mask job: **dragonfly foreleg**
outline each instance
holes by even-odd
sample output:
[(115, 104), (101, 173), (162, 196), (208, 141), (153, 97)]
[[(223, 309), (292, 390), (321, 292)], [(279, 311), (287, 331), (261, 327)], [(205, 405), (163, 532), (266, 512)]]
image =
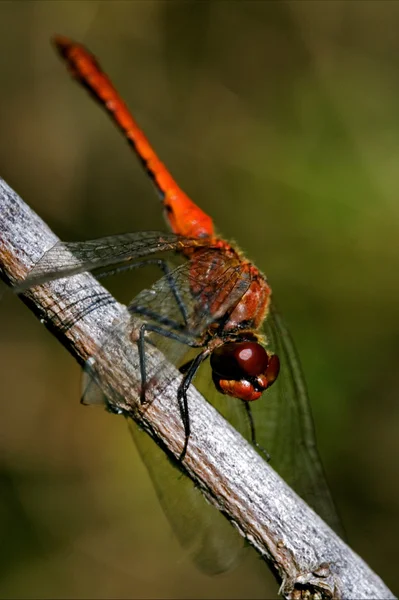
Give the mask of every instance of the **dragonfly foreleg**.
[(271, 457), (267, 450), (258, 443), (256, 439), (256, 435), (255, 426), (251, 409), (249, 402), (243, 402), (245, 407), (250, 427), (251, 437), (251, 441), (252, 445), (256, 448), (262, 453), (268, 463), (270, 461)]
[(202, 347), (202, 342), (187, 333), (177, 333), (150, 323), (144, 323), (140, 328), (139, 336), (137, 341), (138, 345), (141, 383), (141, 388), (140, 397), (141, 403), (145, 403), (145, 395), (147, 384), (147, 376), (145, 354), (145, 339), (146, 333), (155, 333), (162, 336), (167, 337), (185, 345), (195, 348)]
[[(147, 374), (145, 352), (146, 333), (149, 332), (159, 334), (194, 348), (203, 347), (203, 343), (197, 340), (188, 334), (178, 334), (149, 323), (144, 323), (140, 328), (139, 336), (137, 341), (138, 345), (141, 383), (140, 401), (143, 404), (146, 400), (145, 396), (147, 384)], [(187, 391), (199, 367), (209, 354), (209, 350), (204, 350), (193, 360), (185, 373), (182, 381), (178, 389), (177, 397), (181, 416), (183, 422), (185, 438), (184, 446), (181, 454), (179, 460), (183, 460), (187, 450), (188, 440), (191, 432), (187, 398)]]
[(199, 354), (192, 360), (190, 365), (185, 373), (181, 383), (179, 387), (177, 395), (181, 417), (184, 425), (185, 439), (183, 449), (179, 458), (179, 461), (183, 461), (186, 453), (191, 430), (187, 397), (187, 391), (201, 364), (208, 356), (211, 352), (206, 349)]

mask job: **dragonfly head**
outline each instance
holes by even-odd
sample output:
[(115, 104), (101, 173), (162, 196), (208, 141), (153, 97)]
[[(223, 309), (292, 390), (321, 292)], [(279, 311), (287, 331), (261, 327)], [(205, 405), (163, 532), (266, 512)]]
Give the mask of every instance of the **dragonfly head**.
[(262, 392), (272, 385), (278, 376), (280, 365), (278, 356), (267, 352), (263, 346), (256, 341), (242, 341), (238, 342), (228, 342), (216, 348), (210, 358), (213, 380), (217, 389), (222, 393), (246, 401), (256, 400), (261, 396)]

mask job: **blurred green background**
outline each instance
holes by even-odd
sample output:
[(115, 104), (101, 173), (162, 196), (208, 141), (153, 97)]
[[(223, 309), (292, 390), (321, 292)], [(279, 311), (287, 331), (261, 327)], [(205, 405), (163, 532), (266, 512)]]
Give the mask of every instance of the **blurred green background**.
[[(1, 2), (0, 7), (0, 173), (63, 239), (83, 239), (127, 231), (164, 228), (160, 207), (152, 190), (120, 135), (82, 90), (72, 82), (48, 42), (53, 33), (62, 33), (83, 42), (95, 53), (128, 102), (135, 116), (183, 188), (211, 215), (225, 236), (236, 240), (267, 274), (278, 304), (295, 338), (307, 378), (322, 457), (351, 545), (397, 594), (399, 590), (398, 558), (399, 512), (398, 454), (399, 266), (399, 2), (151, 2), (91, 2)], [(250, 551), (240, 568), (211, 579), (197, 572), (175, 540), (121, 419), (79, 406), (80, 368), (16, 298), (5, 298), (0, 311), (1, 414), (0, 457), (1, 597), (84, 598), (276, 598), (278, 589), (266, 566)], [(125, 301), (144, 284), (136, 274), (127, 290), (112, 286)]]

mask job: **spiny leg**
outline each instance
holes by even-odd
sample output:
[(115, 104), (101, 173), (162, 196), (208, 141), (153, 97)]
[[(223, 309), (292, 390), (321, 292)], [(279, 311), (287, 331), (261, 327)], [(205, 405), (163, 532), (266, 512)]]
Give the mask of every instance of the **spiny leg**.
[(267, 450), (258, 443), (256, 439), (256, 435), (255, 426), (251, 409), (249, 402), (243, 402), (245, 407), (250, 427), (251, 441), (252, 445), (256, 448), (262, 453), (268, 463), (270, 461), (271, 457)]
[(182, 462), (186, 454), (189, 439), (191, 431), (190, 419), (189, 416), (187, 396), (187, 391), (201, 364), (209, 355), (209, 350), (205, 349), (192, 360), (187, 370), (179, 387), (177, 395), (178, 399), (180, 412), (183, 423), (185, 435), (185, 440), (183, 448), (178, 461)]
[(139, 359), (141, 382), (140, 400), (143, 405), (145, 402), (145, 395), (147, 384), (146, 357), (145, 356), (145, 336), (146, 332), (152, 332), (169, 338), (193, 348), (200, 348), (203, 344), (189, 334), (177, 333), (156, 325), (149, 323), (145, 323), (140, 327), (140, 331), (138, 341)]

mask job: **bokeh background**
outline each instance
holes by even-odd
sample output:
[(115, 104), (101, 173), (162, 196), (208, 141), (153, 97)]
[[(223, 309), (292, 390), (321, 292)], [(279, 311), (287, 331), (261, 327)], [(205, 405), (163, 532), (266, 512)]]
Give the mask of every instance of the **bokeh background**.
[[(145, 131), (182, 186), (213, 218), (224, 235), (237, 241), (269, 276), (278, 304), (296, 340), (310, 391), (320, 451), (351, 545), (397, 594), (399, 590), (398, 556), (399, 514), (399, 389), (398, 382), (399, 334), (399, 2), (174, 2), (96, 2), (43, 2), (30, 0), (0, 3), (0, 173), (63, 239), (84, 239), (114, 233), (164, 227), (158, 201), (126, 144), (99, 109), (69, 77), (50, 46), (49, 37), (58, 31), (88, 45), (115, 81)], [(197, 572), (174, 538), (121, 419), (79, 405), (80, 370), (68, 354), (15, 297), (3, 299), (0, 314), (0, 532), (0, 597), (59, 598), (276, 598), (277, 585), (264, 564), (250, 550), (241, 566), (226, 575), (210, 578)], [(143, 285), (136, 274), (112, 289), (125, 301)]]

